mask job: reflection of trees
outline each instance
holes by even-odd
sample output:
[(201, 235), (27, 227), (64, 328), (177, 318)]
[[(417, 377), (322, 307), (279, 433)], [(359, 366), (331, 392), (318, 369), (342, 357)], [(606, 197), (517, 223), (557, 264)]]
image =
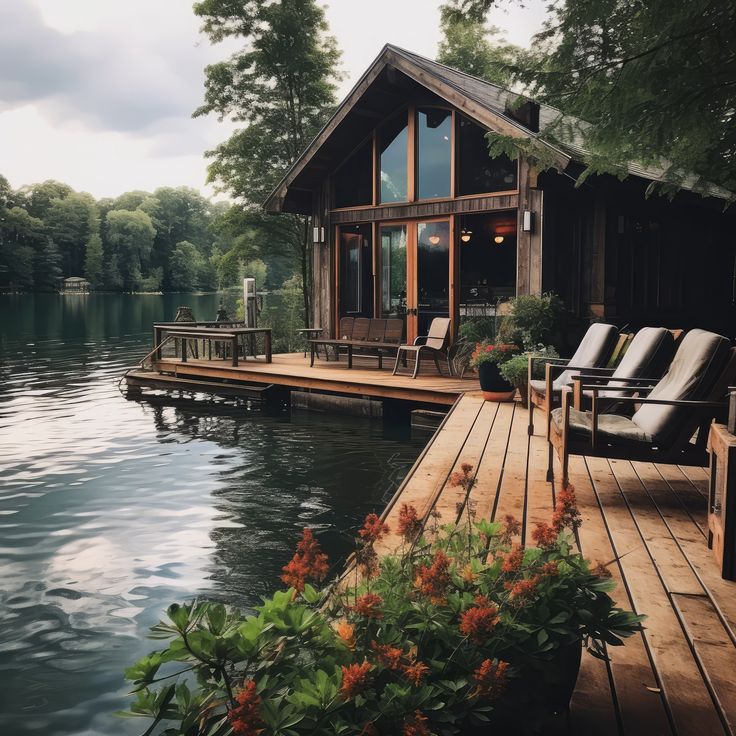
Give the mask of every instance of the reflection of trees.
[(198, 441), (198, 449), (211, 443), (217, 451), (208, 454), (201, 473), (218, 484), (211, 493), (220, 523), (210, 534), (214, 545), (211, 576), (216, 597), (247, 607), (272, 590), (302, 528), (306, 525), (316, 528), (321, 543), (336, 564), (352, 547), (352, 533), (367, 512), (379, 510), (397, 487), (421, 449), (424, 439), (411, 439), (409, 430), (362, 420), (332, 416), (283, 413), (219, 400), (205, 401), (159, 397), (149, 408), (160, 442)]

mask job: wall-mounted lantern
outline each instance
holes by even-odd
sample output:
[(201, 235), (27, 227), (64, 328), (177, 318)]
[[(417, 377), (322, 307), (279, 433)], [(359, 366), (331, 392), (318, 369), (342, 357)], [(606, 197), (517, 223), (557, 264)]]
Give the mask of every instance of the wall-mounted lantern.
[(522, 232), (534, 232), (535, 222), (535, 212), (526, 210), (523, 212), (522, 223)]
[(325, 227), (318, 227), (314, 226), (313, 229), (313, 241), (315, 245), (317, 245), (325, 242)]

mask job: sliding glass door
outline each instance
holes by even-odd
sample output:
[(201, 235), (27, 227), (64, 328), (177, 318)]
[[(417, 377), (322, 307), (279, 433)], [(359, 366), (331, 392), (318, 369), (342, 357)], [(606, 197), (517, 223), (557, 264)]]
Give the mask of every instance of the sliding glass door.
[(339, 233), (338, 270), (339, 278), (338, 301), (338, 316), (373, 317), (373, 268), (372, 229), (369, 224), (341, 227)]
[(433, 317), (450, 317), (450, 223), (447, 219), (416, 222), (379, 224), (379, 237), (380, 241), (379, 264), (380, 316), (384, 318), (405, 318), (405, 335), (410, 342), (418, 335), (426, 335)]

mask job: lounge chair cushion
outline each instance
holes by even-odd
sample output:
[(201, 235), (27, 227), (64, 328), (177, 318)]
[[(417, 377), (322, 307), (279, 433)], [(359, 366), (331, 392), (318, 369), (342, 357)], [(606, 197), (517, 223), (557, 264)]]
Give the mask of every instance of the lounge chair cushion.
[[(610, 355), (617, 338), (618, 331), (615, 326), (602, 323), (594, 323), (587, 330), (569, 364), (578, 368), (591, 367), (600, 367), (604, 366)], [(573, 376), (579, 372), (574, 370), (565, 370), (553, 382), (553, 393), (558, 394), (566, 386), (571, 385)], [(531, 387), (542, 396), (546, 391), (546, 384), (544, 380), (530, 380)]]
[[(724, 367), (729, 352), (730, 340), (717, 334), (697, 329), (688, 332), (682, 340), (668, 371), (647, 396), (651, 398), (674, 400), (704, 400)], [(644, 403), (631, 419), (643, 432), (650, 434), (656, 444), (668, 444), (677, 434), (688, 430), (694, 432), (698, 424), (698, 417), (687, 407), (676, 407)]]
[[(653, 438), (627, 417), (614, 414), (600, 414), (598, 418), (597, 441), (619, 445), (624, 444), (651, 444)], [(570, 407), (570, 419), (569, 428), (572, 438), (577, 440), (590, 441), (592, 430), (592, 412), (577, 411), (574, 407)], [(552, 410), (552, 421), (557, 428), (561, 429), (563, 421), (561, 408)]]
[[(613, 325), (602, 323), (594, 323), (589, 328), (569, 362), (570, 365), (580, 368), (585, 367), (603, 367), (609, 358), (617, 339), (618, 329)], [(553, 387), (555, 391), (560, 391), (563, 387), (571, 384), (573, 375), (577, 373), (572, 369), (571, 371), (565, 371), (554, 380)]]
[[(643, 378), (660, 378), (665, 362), (671, 357), (674, 346), (674, 339), (671, 332), (665, 328), (657, 327), (645, 327), (637, 332), (611, 378), (624, 378), (628, 379)], [(605, 398), (614, 397), (631, 394), (611, 388), (599, 391), (599, 396)], [(614, 382), (610, 386), (622, 385)]]

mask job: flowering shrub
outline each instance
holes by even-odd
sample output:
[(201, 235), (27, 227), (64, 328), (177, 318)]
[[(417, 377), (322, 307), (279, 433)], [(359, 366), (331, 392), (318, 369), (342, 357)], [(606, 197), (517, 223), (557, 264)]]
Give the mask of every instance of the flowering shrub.
[(219, 604), (199, 602), (168, 608), (168, 620), (153, 627), (151, 637), (168, 641), (167, 647), (142, 659), (125, 673), (134, 684), (136, 697), (128, 714), (153, 718), (149, 732), (192, 736), (336, 734), (421, 736), (467, 733), (490, 723), (516, 734), (537, 733), (551, 712), (564, 708), (567, 699), (556, 696), (565, 678), (566, 663), (579, 655), (581, 641), (597, 656), (604, 657), (606, 645), (621, 645), (623, 638), (640, 629), (641, 618), (615, 607), (609, 593), (613, 586), (605, 566), (593, 567), (573, 549), (574, 533), (580, 523), (573, 490), (560, 492), (551, 524), (537, 524), (531, 534), (537, 546), (525, 548), (514, 542), (522, 526), (510, 515), (501, 522), (475, 521), (470, 495), (475, 482), (472, 467), (466, 463), (450, 482), (466, 492), (458, 510), (459, 523), (440, 527), (436, 517), (425, 522), (410, 505), (401, 506), (396, 540), (400, 551), (379, 559), (374, 544), (392, 533), (384, 521), (372, 513), (359, 533), (354, 563), (342, 577), (320, 591), (309, 582), (324, 579), (328, 563), (312, 533), (307, 528), (293, 558), (284, 568), (283, 581), (288, 585), (247, 616)]
[(485, 363), (491, 363), (502, 364), (509, 360), (519, 352), (519, 347), (514, 344), (497, 343), (493, 344), (486, 341), (483, 341), (476, 344), (476, 348), (471, 355), (470, 362), (471, 367), (476, 368)]

